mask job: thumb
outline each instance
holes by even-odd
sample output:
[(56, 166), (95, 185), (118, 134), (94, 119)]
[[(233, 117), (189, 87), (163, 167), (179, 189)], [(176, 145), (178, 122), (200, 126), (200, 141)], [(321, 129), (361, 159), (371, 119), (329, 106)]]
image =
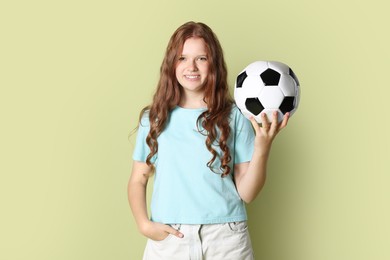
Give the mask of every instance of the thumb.
[(177, 230), (170, 226), (166, 226), (168, 227), (166, 231), (167, 232), (170, 234), (171, 234), (180, 238), (182, 238), (185, 236), (178, 230)]
[(254, 129), (256, 134), (258, 134), (258, 133), (260, 130), (260, 128), (258, 123), (254, 117), (252, 115), (249, 119)]

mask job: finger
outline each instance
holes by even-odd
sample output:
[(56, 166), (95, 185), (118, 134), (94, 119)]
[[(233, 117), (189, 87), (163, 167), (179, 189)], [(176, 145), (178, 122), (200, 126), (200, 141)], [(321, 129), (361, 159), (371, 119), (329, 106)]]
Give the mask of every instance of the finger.
[(250, 117), (250, 120), (253, 127), (256, 133), (256, 134), (260, 131), (260, 127), (259, 127), (258, 123), (254, 117)]
[(177, 230), (170, 226), (167, 226), (167, 228), (166, 232), (168, 232), (168, 233), (178, 237), (181, 238), (185, 237), (184, 236), (184, 234), (183, 234), (178, 230)]
[(262, 113), (261, 115), (262, 127), (263, 128), (268, 130), (270, 126), (269, 121), (268, 123), (268, 119), (266, 113)]
[(275, 133), (277, 132), (278, 122), (278, 112), (276, 111), (275, 110), (272, 114), (272, 121), (270, 131), (271, 133)]
[(279, 130), (281, 130), (287, 126), (288, 121), (290, 117), (290, 113), (286, 113), (283, 118), (283, 120), (280, 125)]

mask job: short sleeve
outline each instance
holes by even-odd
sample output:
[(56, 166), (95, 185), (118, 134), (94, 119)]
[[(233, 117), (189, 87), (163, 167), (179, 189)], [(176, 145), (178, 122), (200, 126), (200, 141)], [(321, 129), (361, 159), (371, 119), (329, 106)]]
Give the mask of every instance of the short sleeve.
[(137, 161), (146, 162), (146, 159), (150, 152), (150, 149), (147, 144), (146, 141), (147, 136), (149, 132), (150, 126), (149, 122), (148, 117), (144, 116), (141, 120), (140, 125), (139, 123), (138, 129), (135, 148), (133, 154), (133, 160)]
[(242, 113), (235, 106), (234, 111), (235, 124), (234, 129), (235, 129), (234, 152), (235, 152), (234, 159), (234, 164), (236, 164), (251, 161), (254, 148), (254, 141), (255, 135), (254, 130), (251, 123), (248, 119), (244, 117)]

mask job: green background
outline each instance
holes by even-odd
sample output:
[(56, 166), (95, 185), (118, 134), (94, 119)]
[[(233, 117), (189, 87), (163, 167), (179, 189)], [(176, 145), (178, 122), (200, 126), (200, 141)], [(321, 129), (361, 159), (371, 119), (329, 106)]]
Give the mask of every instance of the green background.
[(290, 65), (299, 77), (301, 84), (301, 103), (286, 129), (275, 140), (270, 160), (268, 181), (259, 198), (248, 206), (250, 229), (257, 259), (284, 260), (390, 260), (389, 118), (388, 114), (390, 51), (388, 0), (358, 1), (325, 0), (269, 1), (122, 1), (118, 0), (18, 1), (2, 1), (0, 5), (0, 111), (1, 115), (0, 244), (0, 259), (9, 260), (25, 259), (50, 260), (140, 260), (146, 239), (138, 233), (127, 202), (126, 186), (130, 174), (134, 135), (128, 141), (128, 134), (136, 127), (139, 110), (150, 101), (157, 81), (164, 50), (170, 36), (179, 25), (190, 20), (205, 22), (216, 32), (224, 49), (229, 71), (229, 83), (233, 86), (235, 76), (248, 64), (257, 60), (278, 60)]

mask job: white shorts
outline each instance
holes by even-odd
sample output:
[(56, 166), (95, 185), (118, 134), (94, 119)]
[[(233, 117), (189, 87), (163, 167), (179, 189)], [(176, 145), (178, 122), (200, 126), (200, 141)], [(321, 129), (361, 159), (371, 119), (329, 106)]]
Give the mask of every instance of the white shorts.
[(253, 251), (246, 221), (241, 222), (236, 222), (219, 224), (199, 225), (187, 225), (177, 224), (171, 226), (184, 234), (184, 238), (179, 238), (173, 235), (168, 235), (168, 237), (161, 241), (156, 241), (148, 239), (145, 250), (143, 260), (254, 260)]

